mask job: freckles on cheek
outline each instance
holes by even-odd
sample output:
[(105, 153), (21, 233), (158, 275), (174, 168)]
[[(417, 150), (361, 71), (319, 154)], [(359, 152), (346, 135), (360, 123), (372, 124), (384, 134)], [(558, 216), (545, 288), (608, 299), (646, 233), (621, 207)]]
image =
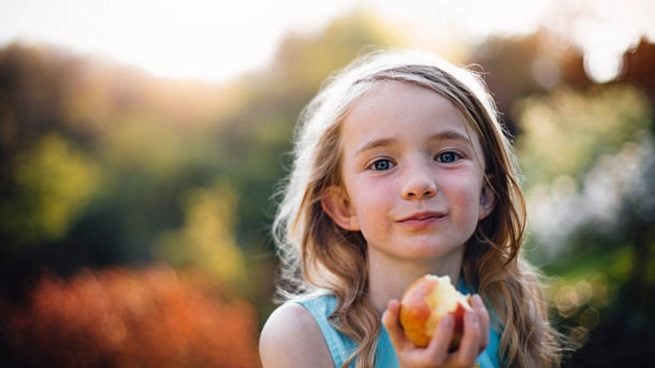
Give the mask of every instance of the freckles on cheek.
[(389, 232), (384, 228), (380, 226), (376, 227), (377, 226), (363, 226), (361, 230), (364, 238), (368, 243), (375, 243), (378, 241), (384, 241), (390, 238)]
[(365, 209), (364, 217), (361, 213), (358, 217), (360, 221), (360, 225), (362, 233), (367, 240), (370, 241), (374, 239), (383, 240), (390, 238), (390, 232), (391, 220), (388, 218), (384, 209), (377, 207), (369, 207)]

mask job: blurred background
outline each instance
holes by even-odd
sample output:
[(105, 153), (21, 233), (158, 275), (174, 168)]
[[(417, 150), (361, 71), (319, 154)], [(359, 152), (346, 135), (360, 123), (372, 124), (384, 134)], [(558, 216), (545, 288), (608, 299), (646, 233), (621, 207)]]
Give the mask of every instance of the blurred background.
[(548, 298), (554, 324), (572, 343), (566, 367), (648, 367), (655, 357), (655, 148), (654, 142), (655, 62), (655, 3), (647, 0), (525, 1), (428, 0), (303, 2), (299, 1), (161, 1), (0, 0), (0, 366), (7, 367), (258, 367), (257, 339), (260, 326), (271, 311), (277, 263), (269, 232), (275, 206), (273, 196), (288, 167), (292, 130), (298, 115), (326, 77), (364, 51), (377, 47), (413, 47), (433, 52), (482, 72), (514, 137), (523, 169), (530, 216), (527, 256), (549, 276)]

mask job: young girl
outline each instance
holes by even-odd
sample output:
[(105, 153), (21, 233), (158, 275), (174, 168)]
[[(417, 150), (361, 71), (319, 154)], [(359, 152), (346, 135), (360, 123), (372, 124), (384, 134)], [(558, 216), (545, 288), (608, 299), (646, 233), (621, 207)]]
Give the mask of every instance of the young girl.
[[(294, 163), (274, 225), (282, 266), (281, 292), (286, 301), (270, 316), (261, 333), (260, 356), (264, 367), (500, 367), (547, 367), (559, 364), (555, 334), (549, 325), (537, 275), (519, 254), (525, 223), (525, 204), (518, 183), (517, 168), (510, 145), (496, 116), (494, 105), (480, 80), (472, 73), (436, 58), (411, 52), (385, 51), (362, 57), (333, 78), (303, 111), (295, 139)], [(452, 317), (439, 324), (428, 347), (416, 348), (407, 340), (399, 323), (399, 299), (412, 281), (427, 273), (449, 276), (460, 291), (472, 294), (472, 310), (465, 314), (463, 335), (458, 350), (448, 351), (453, 330)]]

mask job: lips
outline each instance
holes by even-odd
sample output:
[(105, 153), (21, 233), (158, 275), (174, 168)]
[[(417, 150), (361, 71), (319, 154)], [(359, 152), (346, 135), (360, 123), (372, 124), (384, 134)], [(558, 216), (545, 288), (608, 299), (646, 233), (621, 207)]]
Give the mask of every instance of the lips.
[(446, 214), (442, 212), (428, 211), (422, 212), (414, 213), (409, 216), (402, 218), (397, 222), (409, 224), (414, 223), (423, 223), (440, 220), (446, 216)]

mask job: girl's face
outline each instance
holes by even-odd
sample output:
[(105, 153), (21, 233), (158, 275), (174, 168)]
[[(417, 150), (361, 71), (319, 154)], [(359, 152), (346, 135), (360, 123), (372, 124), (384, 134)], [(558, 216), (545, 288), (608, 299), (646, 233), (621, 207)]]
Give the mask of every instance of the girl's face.
[(484, 185), (484, 160), (478, 137), (470, 130), (464, 117), (448, 100), (433, 91), (407, 83), (389, 81), (381, 83), (354, 105), (342, 123), (341, 137), (342, 161), (341, 173), (344, 189), (331, 188), (322, 199), (323, 207), (336, 223), (344, 229), (361, 232), (367, 241), (369, 251), (392, 260), (443, 260), (463, 254), (463, 245), (472, 235), (479, 221), (489, 214), (494, 204), (493, 194)]

